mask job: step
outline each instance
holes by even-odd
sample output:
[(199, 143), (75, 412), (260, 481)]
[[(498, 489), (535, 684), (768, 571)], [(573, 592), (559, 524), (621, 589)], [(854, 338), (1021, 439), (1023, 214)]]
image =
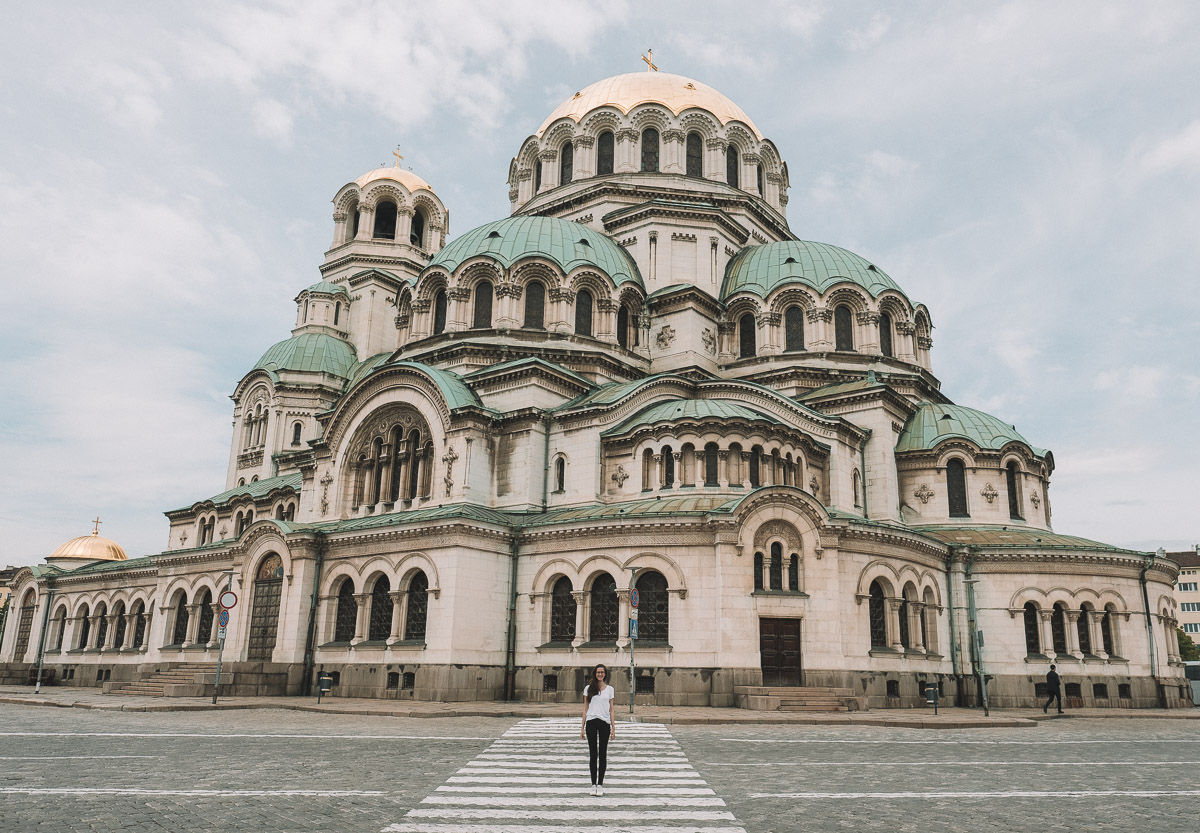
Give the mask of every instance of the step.
[(850, 710), (844, 705), (839, 704), (837, 705), (780, 705), (778, 711), (795, 712), (847, 712)]

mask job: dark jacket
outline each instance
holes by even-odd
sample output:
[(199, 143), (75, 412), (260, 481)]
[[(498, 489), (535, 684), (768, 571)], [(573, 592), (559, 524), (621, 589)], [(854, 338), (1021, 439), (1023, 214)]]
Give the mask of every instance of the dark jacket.
[(1052, 670), (1047, 673), (1046, 677), (1047, 691), (1050, 693), (1056, 693), (1060, 692), (1060, 678), (1056, 671)]

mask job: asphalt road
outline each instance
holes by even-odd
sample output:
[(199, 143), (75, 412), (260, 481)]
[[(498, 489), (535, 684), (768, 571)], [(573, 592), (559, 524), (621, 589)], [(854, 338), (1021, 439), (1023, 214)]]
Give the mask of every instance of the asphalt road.
[(425, 719), (313, 714), (285, 711), (134, 713), (5, 706), (0, 708), (0, 831), (349, 831), (407, 833), (598, 830), (782, 833), (786, 831), (998, 831), (1109, 830), (1196, 833), (1200, 826), (1200, 730), (1191, 722), (1138, 719), (1060, 720), (1029, 729), (946, 731), (867, 728), (618, 725), (603, 799), (588, 796), (587, 760), (574, 721), (479, 718)]

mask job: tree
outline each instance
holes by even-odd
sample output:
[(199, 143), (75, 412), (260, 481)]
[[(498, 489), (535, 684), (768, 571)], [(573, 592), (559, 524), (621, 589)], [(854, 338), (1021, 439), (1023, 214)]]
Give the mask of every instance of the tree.
[(1177, 630), (1180, 656), (1183, 661), (1200, 661), (1200, 646), (1197, 646), (1189, 634), (1188, 634), (1181, 628)]

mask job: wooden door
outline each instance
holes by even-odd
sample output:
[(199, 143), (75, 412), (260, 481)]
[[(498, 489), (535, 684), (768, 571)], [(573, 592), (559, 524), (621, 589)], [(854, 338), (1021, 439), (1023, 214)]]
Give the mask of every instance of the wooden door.
[(802, 686), (801, 649), (801, 620), (786, 618), (760, 618), (760, 653), (764, 686)]
[(283, 581), (283, 570), (281, 560), (277, 554), (271, 554), (266, 557), (258, 569), (253, 587), (253, 593), (247, 654), (247, 661), (271, 661), (276, 642)]

